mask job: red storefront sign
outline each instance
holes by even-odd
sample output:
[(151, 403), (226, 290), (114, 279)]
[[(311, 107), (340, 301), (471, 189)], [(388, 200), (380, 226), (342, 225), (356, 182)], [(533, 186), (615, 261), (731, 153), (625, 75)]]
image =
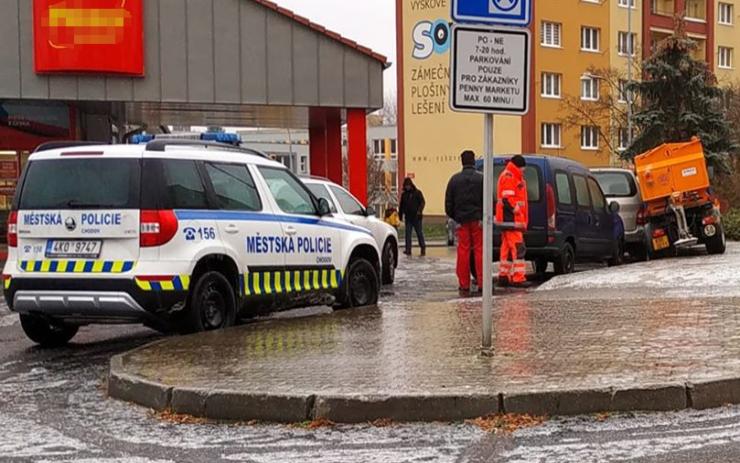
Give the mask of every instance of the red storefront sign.
[(19, 175), (18, 168), (18, 164), (16, 160), (12, 160), (10, 161), (0, 161), (0, 180), (13, 180), (17, 179)]
[(106, 73), (143, 76), (144, 72), (143, 21), (142, 0), (34, 0), (34, 33), (35, 69), (37, 73), (74, 72), (83, 72)]

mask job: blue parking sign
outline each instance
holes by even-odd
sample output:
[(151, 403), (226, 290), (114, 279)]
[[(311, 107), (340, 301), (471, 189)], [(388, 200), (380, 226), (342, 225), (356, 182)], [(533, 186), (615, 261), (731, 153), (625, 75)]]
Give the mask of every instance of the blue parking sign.
[(525, 27), (531, 23), (532, 0), (452, 0), (452, 17), (454, 22), (502, 25)]

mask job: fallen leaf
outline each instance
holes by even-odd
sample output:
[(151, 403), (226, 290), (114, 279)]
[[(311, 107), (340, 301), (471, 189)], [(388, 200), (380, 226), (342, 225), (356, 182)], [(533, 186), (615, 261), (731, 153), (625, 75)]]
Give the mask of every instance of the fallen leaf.
[(474, 425), (490, 433), (502, 433), (509, 434), (519, 429), (534, 427), (538, 426), (545, 422), (547, 417), (515, 414), (493, 414), (487, 416), (478, 418), (471, 420), (467, 420), (466, 423)]

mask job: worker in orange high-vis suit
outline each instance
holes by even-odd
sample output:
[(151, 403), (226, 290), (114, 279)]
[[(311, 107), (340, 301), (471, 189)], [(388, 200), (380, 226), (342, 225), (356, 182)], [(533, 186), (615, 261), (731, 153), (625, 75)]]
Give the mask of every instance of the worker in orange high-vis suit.
[(522, 285), (526, 283), (526, 265), (525, 258), (526, 250), (524, 235), (528, 225), (528, 199), (526, 182), (523, 172), (527, 162), (522, 155), (516, 155), (506, 165), (498, 180), (496, 212), (496, 219), (495, 223), (501, 234), (499, 283), (503, 285)]

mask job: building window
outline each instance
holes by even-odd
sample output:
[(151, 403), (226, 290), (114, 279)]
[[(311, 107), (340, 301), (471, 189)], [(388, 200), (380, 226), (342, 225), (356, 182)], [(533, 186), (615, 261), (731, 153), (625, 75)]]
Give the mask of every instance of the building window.
[(630, 55), (634, 56), (635, 52), (636, 33), (621, 32), (621, 30), (618, 34), (618, 53), (621, 55)]
[(561, 24), (559, 23), (549, 22), (543, 21), (541, 31), (541, 45), (549, 47), (561, 47)]
[(544, 72), (542, 74), (542, 81), (541, 96), (548, 98), (561, 98), (561, 80), (562, 76), (561, 74)]
[(561, 125), (552, 123), (543, 123), (541, 127), (542, 131), (541, 136), (541, 144), (543, 148), (561, 148)]
[(595, 126), (581, 126), (581, 148), (587, 150), (593, 150), (598, 149), (599, 127)]
[(391, 139), (391, 153), (392, 155), (397, 153), (397, 141), (394, 137), (394, 139)]
[(718, 23), (725, 25), (732, 25), (734, 21), (733, 20), (733, 5), (726, 3), (718, 3)]
[(627, 103), (628, 101), (628, 91), (627, 87), (628, 85), (628, 81), (624, 79), (619, 79), (618, 84), (618, 101), (621, 103)]
[(733, 59), (733, 49), (728, 47), (719, 47), (719, 52), (718, 67), (725, 69), (731, 69), (733, 66), (732, 57)]
[(622, 151), (626, 150), (629, 146), (630, 141), (629, 138), (629, 132), (627, 128), (621, 128), (620, 127), (618, 137), (619, 135), (618, 146), (618, 151)]
[(583, 100), (594, 101), (599, 99), (599, 83), (597, 79), (591, 76), (583, 76), (581, 79), (581, 99)]
[(617, 4), (621, 7), (628, 7), (635, 8), (635, 0), (619, 0)]
[(373, 152), (374, 154), (378, 154), (382, 153), (383, 150), (382, 145), (382, 140), (376, 139), (374, 140), (373, 141)]
[(587, 51), (598, 52), (599, 50), (599, 41), (600, 31), (598, 28), (588, 27), (581, 27), (581, 50)]

